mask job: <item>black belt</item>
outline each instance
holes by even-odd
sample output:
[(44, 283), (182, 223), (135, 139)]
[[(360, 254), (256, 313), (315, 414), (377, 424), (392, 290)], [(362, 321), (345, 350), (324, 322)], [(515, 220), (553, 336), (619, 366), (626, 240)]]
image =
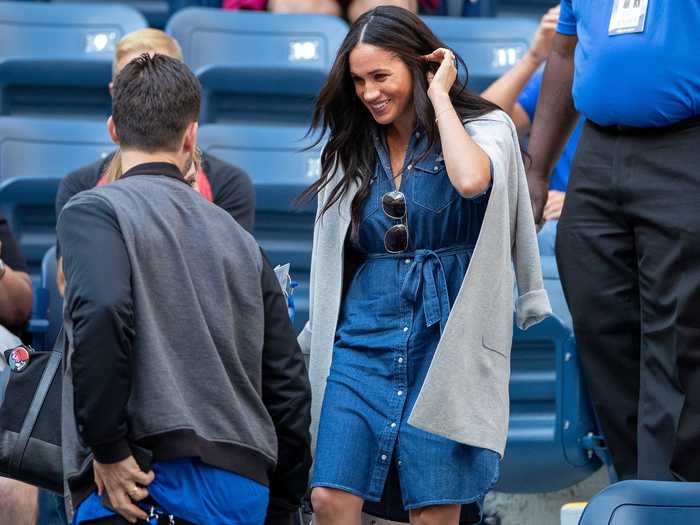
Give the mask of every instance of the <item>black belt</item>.
[(616, 125), (602, 126), (592, 121), (586, 120), (587, 124), (599, 131), (604, 133), (618, 135), (663, 135), (677, 132), (692, 128), (700, 125), (700, 115), (691, 117), (666, 126), (648, 127), (638, 127), (623, 125)]

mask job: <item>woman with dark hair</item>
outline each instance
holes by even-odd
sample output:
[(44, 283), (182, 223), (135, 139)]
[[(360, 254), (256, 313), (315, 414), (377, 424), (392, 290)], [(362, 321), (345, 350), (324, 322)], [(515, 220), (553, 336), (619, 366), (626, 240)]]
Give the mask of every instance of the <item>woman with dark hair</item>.
[(412, 523), (457, 524), (461, 504), (481, 501), (498, 477), (499, 456), (503, 453), (507, 423), (508, 357), (512, 325), (512, 252), (520, 251), (518, 283), (528, 297), (519, 307), (524, 327), (542, 318), (549, 311), (541, 280), (534, 226), (517, 139), (512, 122), (498, 107), (467, 90), (457, 79), (457, 64), (465, 64), (441, 43), (418, 17), (404, 9), (385, 6), (367, 12), (350, 28), (319, 97), (311, 126), (328, 139), (321, 157), (321, 176), (304, 194), (318, 196), (319, 206), (313, 246), (309, 321), (298, 341), (310, 354), (316, 448), (311, 486), (316, 525), (359, 524), (363, 501), (380, 501), (390, 467), (397, 468), (404, 508), (409, 509)]

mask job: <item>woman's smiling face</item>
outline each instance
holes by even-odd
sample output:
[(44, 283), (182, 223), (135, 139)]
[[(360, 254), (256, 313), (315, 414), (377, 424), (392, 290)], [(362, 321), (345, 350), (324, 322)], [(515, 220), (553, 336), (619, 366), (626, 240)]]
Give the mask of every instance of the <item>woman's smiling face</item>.
[(411, 72), (404, 62), (394, 54), (381, 48), (368, 44), (360, 43), (350, 52), (349, 59), (350, 73), (354, 83), (356, 94), (367, 108), (376, 122), (382, 125), (390, 125), (413, 111), (411, 107), (413, 84)]

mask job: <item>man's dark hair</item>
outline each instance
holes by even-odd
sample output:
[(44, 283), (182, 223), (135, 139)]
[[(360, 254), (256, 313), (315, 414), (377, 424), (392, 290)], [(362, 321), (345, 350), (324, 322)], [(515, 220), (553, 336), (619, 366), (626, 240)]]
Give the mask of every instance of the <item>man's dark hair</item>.
[(176, 151), (188, 125), (198, 119), (201, 100), (201, 87), (198, 80), (183, 62), (160, 54), (149, 55), (145, 53), (131, 61), (117, 76), (113, 85), (112, 116), (121, 147), (135, 149), (151, 153), (157, 151)]

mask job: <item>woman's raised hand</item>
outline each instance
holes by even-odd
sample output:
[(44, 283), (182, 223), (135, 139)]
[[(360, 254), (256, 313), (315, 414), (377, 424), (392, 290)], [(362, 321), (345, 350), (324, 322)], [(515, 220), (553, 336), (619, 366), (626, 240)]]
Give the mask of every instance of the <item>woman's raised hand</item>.
[(434, 95), (443, 95), (448, 94), (457, 77), (456, 59), (454, 54), (451, 50), (444, 48), (439, 48), (429, 54), (421, 57), (425, 62), (434, 62), (440, 64), (434, 75), (431, 71), (427, 73), (427, 80), (429, 84), (428, 91), (428, 96), (432, 99)]

